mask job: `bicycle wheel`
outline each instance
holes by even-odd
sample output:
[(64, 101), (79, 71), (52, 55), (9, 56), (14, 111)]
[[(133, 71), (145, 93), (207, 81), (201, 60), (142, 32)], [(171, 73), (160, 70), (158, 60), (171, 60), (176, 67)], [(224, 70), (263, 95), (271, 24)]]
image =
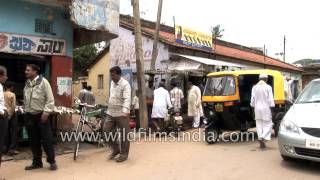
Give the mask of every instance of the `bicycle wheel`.
[(79, 121), (78, 125), (77, 125), (75, 140), (74, 156), (74, 160), (78, 160), (77, 159), (79, 151), (80, 142), (81, 138), (80, 139), (81, 135), (80, 134), (82, 133), (83, 129), (84, 122), (83, 121)]

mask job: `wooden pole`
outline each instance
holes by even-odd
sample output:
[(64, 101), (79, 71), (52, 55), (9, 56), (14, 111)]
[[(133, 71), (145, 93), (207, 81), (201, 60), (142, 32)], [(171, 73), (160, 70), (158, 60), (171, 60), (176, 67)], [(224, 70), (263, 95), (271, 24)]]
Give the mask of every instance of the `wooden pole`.
[(136, 61), (137, 77), (138, 87), (139, 107), (139, 112), (140, 122), (141, 128), (145, 128), (144, 129), (148, 128), (148, 118), (147, 114), (146, 97), (146, 85), (145, 81), (144, 64), (143, 56), (142, 41), (141, 28), (140, 19), (139, 0), (133, 0), (131, 1), (133, 8), (134, 23), (135, 41)]
[(157, 48), (158, 44), (159, 38), (160, 25), (162, 9), (163, 0), (159, 0), (158, 5), (157, 20), (156, 24), (156, 28), (154, 36), (153, 46), (152, 57), (150, 67), (151, 70), (155, 70), (156, 58), (157, 60), (158, 52), (158, 46)]
[(286, 54), (286, 37), (284, 34), (284, 38), (283, 42), (284, 40), (283, 44), (284, 42), (283, 53), (283, 60), (285, 63), (286, 59), (286, 56), (285, 58)]

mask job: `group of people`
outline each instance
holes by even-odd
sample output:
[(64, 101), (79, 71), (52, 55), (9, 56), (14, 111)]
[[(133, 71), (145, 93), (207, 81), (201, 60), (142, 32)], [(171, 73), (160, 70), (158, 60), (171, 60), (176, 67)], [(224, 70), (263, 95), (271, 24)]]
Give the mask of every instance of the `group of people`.
[[(38, 169), (43, 167), (42, 156), (42, 146), (47, 156), (47, 161), (50, 165), (49, 170), (57, 170), (57, 165), (55, 159), (55, 153), (53, 143), (52, 134), (50, 126), (49, 118), (54, 109), (54, 98), (50, 84), (44, 77), (40, 75), (40, 67), (34, 64), (27, 64), (25, 71), (26, 78), (27, 80), (24, 89), (24, 117), (29, 136), (29, 141), (33, 157), (31, 166), (25, 167), (25, 170), (29, 170)], [(5, 83), (8, 79), (7, 74), (7, 70), (4, 66), (0, 66), (0, 164), (1, 162), (2, 154), (4, 151), (6, 135), (9, 129), (7, 124), (13, 124), (14, 128), (17, 128), (17, 121), (15, 115), (15, 109), (16, 99), (13, 90), (13, 86)], [(12, 153), (15, 154), (15, 149), (17, 141), (17, 130), (10, 130), (13, 138), (15, 138), (11, 147)], [(2, 84), (5, 84), (6, 91), (4, 93)]]
[[(179, 88), (179, 84), (176, 82), (171, 82), (172, 89), (170, 92), (166, 90), (164, 81), (159, 83), (159, 88), (155, 89), (153, 95), (153, 101), (152, 110), (151, 114), (152, 122), (157, 131), (161, 131), (163, 129), (164, 119), (168, 117), (168, 109), (172, 109), (175, 112), (181, 112), (182, 105), (185, 100), (183, 91)], [(193, 127), (197, 129), (200, 125), (200, 119), (203, 115), (203, 111), (201, 103), (201, 92), (200, 88), (196, 86), (190, 81), (188, 83), (188, 94), (187, 98), (188, 108), (188, 116), (193, 118)]]
[[(49, 117), (54, 108), (54, 99), (50, 83), (45, 78), (40, 75), (40, 68), (36, 65), (30, 64), (26, 66), (25, 74), (27, 79), (24, 90), (24, 98), (25, 120), (29, 135), (31, 149), (33, 157), (31, 165), (26, 167), (25, 170), (29, 170), (38, 169), (43, 167), (41, 146), (47, 155), (47, 161), (50, 165), (49, 170), (57, 170), (57, 165), (55, 159), (55, 153), (52, 138), (52, 134), (49, 121)], [(122, 69), (117, 66), (110, 69), (111, 82), (109, 99), (107, 103), (108, 107), (103, 127), (103, 131), (111, 134), (115, 133), (117, 128), (120, 128), (126, 137), (129, 132), (129, 117), (131, 108), (139, 111), (139, 101), (136, 95), (131, 103), (131, 88), (129, 82), (122, 78)], [(272, 110), (275, 105), (271, 86), (267, 84), (268, 75), (262, 74), (259, 77), (260, 81), (252, 88), (251, 105), (254, 109), (258, 136), (261, 149), (266, 147), (265, 142), (271, 139), (272, 121)], [(157, 130), (161, 130), (163, 121), (167, 115), (168, 109), (172, 108), (176, 112), (180, 112), (185, 98), (183, 91), (179, 87), (179, 83), (173, 82), (171, 91), (165, 90), (165, 82), (160, 82), (159, 87), (153, 93), (153, 103), (151, 115), (153, 124)], [(0, 160), (2, 154), (9, 123), (14, 118), (15, 106), (15, 96), (13, 92), (13, 86), (9, 83), (6, 84), (4, 93), (2, 84), (5, 84), (7, 77), (7, 69), (0, 65)], [(203, 115), (203, 111), (201, 103), (201, 90), (190, 81), (188, 84), (188, 94), (187, 98), (188, 108), (188, 116), (193, 117), (193, 127), (198, 128), (200, 124), (200, 119)], [(130, 143), (127, 138), (121, 138), (120, 142), (113, 138), (108, 142), (112, 150), (109, 159), (118, 162), (126, 161), (129, 155)], [(82, 102), (89, 104), (94, 104), (94, 96), (91, 90), (90, 85), (82, 90), (79, 97)], [(11, 147), (15, 151), (16, 143)]]
[[(15, 111), (16, 105), (16, 97), (14, 93), (14, 86), (12, 82), (6, 82), (7, 78), (6, 74), (6, 70), (4, 67), (0, 67), (0, 122), (0, 159), (3, 152), (5, 152), (9, 155), (14, 155), (18, 154), (18, 151), (16, 150), (17, 146), (17, 138), (18, 134), (17, 129), (18, 128), (17, 119)], [(0, 166), (1, 164), (1, 158), (0, 160)], [(3, 84), (4, 86), (1, 85)]]

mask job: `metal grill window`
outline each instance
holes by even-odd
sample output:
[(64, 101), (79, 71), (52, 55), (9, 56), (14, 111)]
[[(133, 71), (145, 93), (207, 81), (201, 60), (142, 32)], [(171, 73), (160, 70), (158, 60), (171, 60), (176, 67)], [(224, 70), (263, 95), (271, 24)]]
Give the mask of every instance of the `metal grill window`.
[(47, 20), (37, 19), (36, 18), (35, 25), (35, 32), (41, 33), (52, 34), (53, 32), (53, 22)]

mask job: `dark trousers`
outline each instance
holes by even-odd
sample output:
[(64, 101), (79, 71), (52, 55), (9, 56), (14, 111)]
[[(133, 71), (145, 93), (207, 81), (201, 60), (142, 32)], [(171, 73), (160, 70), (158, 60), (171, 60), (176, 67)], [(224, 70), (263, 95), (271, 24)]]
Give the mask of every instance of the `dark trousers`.
[(8, 121), (8, 129), (6, 141), (6, 147), (8, 151), (12, 150), (16, 150), (18, 142), (18, 119), (16, 114), (14, 114)]
[(139, 109), (135, 109), (135, 113), (136, 125), (136, 129), (139, 130), (140, 126), (140, 120), (139, 116), (140, 118), (139, 113)]
[(147, 104), (148, 119), (148, 125), (151, 126), (152, 126), (152, 118), (151, 117), (153, 105), (151, 104)]
[(25, 115), (27, 127), (29, 135), (30, 144), (33, 156), (33, 164), (38, 165), (42, 165), (42, 151), (41, 146), (43, 146), (43, 148), (47, 156), (47, 162), (51, 164), (56, 162), (55, 161), (55, 155), (52, 137), (52, 132), (50, 126), (50, 121), (45, 122), (41, 122), (41, 113), (39, 114), (33, 115), (35, 114), (26, 113)]
[[(115, 152), (120, 152), (120, 155), (127, 157), (128, 157), (130, 147), (130, 143), (128, 139), (128, 134), (130, 130), (129, 125), (129, 118), (128, 116), (116, 117), (112, 117), (108, 115), (106, 118), (104, 126), (104, 132), (106, 132), (109, 136), (110, 137), (108, 143), (111, 147), (114, 153)], [(113, 138), (111, 137), (115, 137), (117, 132), (117, 128), (121, 129), (120, 130), (121, 135), (120, 142), (120, 148), (118, 142), (118, 138)]]
[(8, 126), (8, 119), (6, 118), (0, 117), (0, 166), (1, 164), (2, 153), (4, 152), (4, 145), (7, 132)]

